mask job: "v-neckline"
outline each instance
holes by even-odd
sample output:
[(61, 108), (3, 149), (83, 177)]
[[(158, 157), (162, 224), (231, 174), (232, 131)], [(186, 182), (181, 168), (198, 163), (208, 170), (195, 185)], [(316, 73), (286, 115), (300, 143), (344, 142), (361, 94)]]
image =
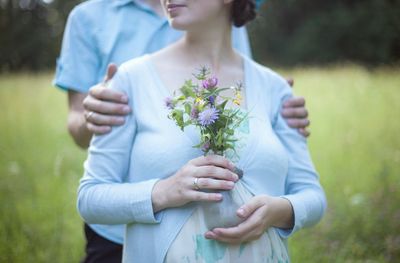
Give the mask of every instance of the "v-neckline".
[[(252, 85), (251, 87), (250, 67), (248, 59), (241, 54), (243, 69), (244, 79), (243, 84), (245, 88), (245, 94), (246, 108), (239, 107), (243, 111), (249, 113), (248, 119), (249, 131), (249, 139), (246, 146), (243, 149), (240, 158), (239, 162), (237, 164), (239, 168), (244, 168), (245, 162), (248, 162), (249, 157), (254, 141), (251, 135), (254, 128), (251, 114), (249, 114), (253, 111), (256, 101), (252, 96), (252, 92), (254, 92)], [(154, 64), (151, 60), (151, 55), (147, 54), (144, 61), (147, 67), (150, 72), (151, 78), (155, 83), (159, 91), (160, 97), (160, 106), (166, 97), (173, 97), (172, 93), (165, 85), (161, 79)], [(194, 143), (194, 142), (189, 133), (193, 133), (193, 129), (198, 130), (194, 127), (187, 129), (190, 127), (186, 127), (183, 133), (186, 138), (191, 142)], [(252, 108), (250, 110), (246, 109), (252, 104)], [(178, 127), (175, 125), (176, 129)]]
[[(174, 97), (173, 92), (170, 91), (162, 80), (160, 75), (157, 70), (156, 66), (154, 64), (151, 59), (151, 57), (149, 54), (145, 55), (145, 62), (147, 66), (151, 72), (152, 78), (156, 83), (156, 85), (165, 98), (168, 97)], [(250, 105), (249, 102), (250, 98), (249, 97), (250, 92), (249, 90), (250, 85), (249, 84), (247, 58), (240, 54), (242, 60), (243, 74), (244, 98), (246, 107), (238, 107), (241, 111), (245, 112), (249, 112), (248, 106)]]

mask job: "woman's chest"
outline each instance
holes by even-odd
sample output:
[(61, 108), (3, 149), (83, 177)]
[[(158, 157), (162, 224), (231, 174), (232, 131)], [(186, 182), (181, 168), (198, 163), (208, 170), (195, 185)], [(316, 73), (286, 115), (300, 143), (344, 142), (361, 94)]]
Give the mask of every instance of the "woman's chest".
[[(131, 170), (136, 172), (131, 176), (140, 176), (140, 179), (148, 179), (148, 176), (152, 177), (165, 177), (173, 174), (190, 160), (194, 158), (202, 155), (202, 150), (193, 147), (200, 142), (200, 132), (193, 126), (186, 127), (184, 131), (180, 130), (175, 124), (174, 121), (168, 118), (168, 111), (163, 104), (163, 98), (160, 94), (151, 96), (145, 95), (136, 97), (142, 101), (149, 101), (140, 107), (135, 107), (134, 112), (137, 126), (135, 139), (132, 146), (131, 161)], [(281, 178), (283, 181), (286, 176), (288, 167), (288, 157), (286, 152), (279, 139), (274, 132), (266, 113), (263, 117), (255, 107), (253, 111), (248, 114), (248, 118), (236, 129), (235, 133), (236, 139), (234, 151), (226, 151), (225, 156), (236, 164), (247, 174), (251, 176), (253, 174), (259, 176), (260, 174), (276, 179)]]

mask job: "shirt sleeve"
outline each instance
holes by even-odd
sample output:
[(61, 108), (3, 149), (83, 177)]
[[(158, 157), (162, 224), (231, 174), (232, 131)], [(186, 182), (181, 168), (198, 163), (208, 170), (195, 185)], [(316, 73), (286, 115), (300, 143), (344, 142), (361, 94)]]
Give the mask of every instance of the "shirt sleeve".
[(280, 83), (283, 83), (274, 97), (276, 103), (273, 107), (274, 113), (273, 128), (286, 150), (289, 157), (289, 165), (287, 177), (285, 184), (285, 193), (282, 197), (290, 201), (294, 212), (294, 227), (291, 229), (278, 229), (279, 234), (283, 237), (286, 238), (301, 228), (316, 224), (322, 217), (326, 209), (326, 200), (324, 192), (319, 182), (319, 176), (316, 171), (312, 162), (310, 154), (308, 150), (306, 139), (295, 129), (288, 126), (285, 119), (281, 115), (282, 103), (288, 98), (292, 96), (292, 90), (283, 79)]
[(53, 82), (54, 85), (65, 90), (71, 89), (83, 93), (87, 93), (90, 87), (97, 83), (98, 73), (100, 63), (95, 40), (93, 33), (95, 30), (93, 23), (83, 9), (78, 6), (69, 15), (63, 37), (61, 52), (59, 58), (57, 59), (56, 72)]
[[(94, 224), (125, 224), (137, 222), (140, 223), (158, 223), (159, 219), (154, 214), (151, 197), (152, 190), (154, 185), (158, 179), (149, 180), (136, 183), (127, 183), (126, 178), (127, 174), (128, 176), (131, 157), (131, 150), (136, 131), (135, 115), (131, 114), (126, 117), (126, 121), (124, 125), (114, 127), (110, 133), (103, 135), (98, 135), (94, 136), (90, 144), (87, 161), (86, 159), (84, 166), (84, 175), (80, 182), (78, 193), (77, 207), (80, 214), (87, 223)], [(110, 83), (110, 87), (124, 92), (129, 95), (130, 101), (129, 103), (132, 108), (132, 94), (129, 89), (123, 87), (129, 87), (127, 76), (120, 67)]]

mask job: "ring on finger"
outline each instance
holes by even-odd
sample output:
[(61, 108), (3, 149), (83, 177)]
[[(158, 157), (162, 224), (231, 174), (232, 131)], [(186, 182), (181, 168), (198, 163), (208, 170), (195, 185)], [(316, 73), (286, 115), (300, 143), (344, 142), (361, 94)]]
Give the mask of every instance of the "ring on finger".
[(90, 116), (91, 118), (94, 113), (93, 111), (90, 111), (86, 116), (86, 120), (89, 120), (90, 118)]
[(195, 189), (196, 190), (200, 190), (200, 188), (198, 184), (198, 179), (200, 179), (196, 177), (196, 179), (195, 177), (193, 181), (193, 185)]

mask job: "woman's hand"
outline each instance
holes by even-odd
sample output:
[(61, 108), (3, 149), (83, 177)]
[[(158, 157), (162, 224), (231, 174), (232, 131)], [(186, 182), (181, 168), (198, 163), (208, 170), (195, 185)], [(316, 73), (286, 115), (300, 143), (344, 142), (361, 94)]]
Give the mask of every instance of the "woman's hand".
[(216, 228), (205, 233), (206, 238), (228, 243), (235, 244), (255, 240), (261, 237), (264, 232), (270, 227), (289, 228), (293, 227), (293, 210), (291, 204), (287, 199), (265, 195), (260, 195), (252, 198), (249, 202), (245, 204), (237, 210), (237, 215), (242, 218), (247, 219), (236, 227), (226, 228)]
[(234, 164), (222, 156), (216, 155), (204, 156), (193, 159), (185, 165), (176, 173), (172, 176), (158, 181), (153, 188), (152, 199), (154, 212), (156, 212), (169, 207), (179, 207), (193, 201), (220, 201), (223, 196), (219, 193), (209, 193), (198, 190), (231, 190), (234, 186), (234, 182), (238, 181), (238, 175), (233, 172), (235, 168)]

